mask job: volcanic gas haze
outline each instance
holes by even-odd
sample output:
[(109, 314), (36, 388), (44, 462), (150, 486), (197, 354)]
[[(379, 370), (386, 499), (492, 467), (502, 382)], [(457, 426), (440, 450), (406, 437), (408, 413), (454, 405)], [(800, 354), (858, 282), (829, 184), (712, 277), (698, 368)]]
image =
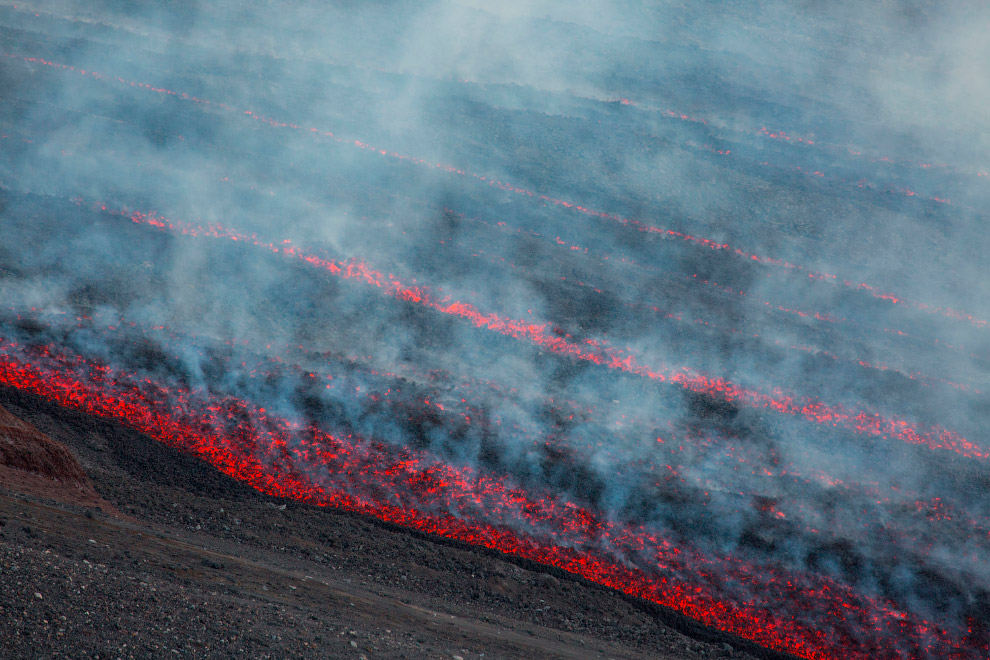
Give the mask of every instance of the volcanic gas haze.
[(990, 197), (983, 42), (973, 35), (988, 9), (973, 3), (935, 10), (918, 3), (831, 8), (789, 3), (510, 2), (238, 3), (185, 1), (162, 7), (64, 2), (0, 7), (0, 200), (0, 382), (129, 426), (270, 494), (356, 512), (556, 567), (670, 609), (767, 649), (805, 658), (983, 658), (990, 643), (990, 436), (990, 309), (983, 210)]

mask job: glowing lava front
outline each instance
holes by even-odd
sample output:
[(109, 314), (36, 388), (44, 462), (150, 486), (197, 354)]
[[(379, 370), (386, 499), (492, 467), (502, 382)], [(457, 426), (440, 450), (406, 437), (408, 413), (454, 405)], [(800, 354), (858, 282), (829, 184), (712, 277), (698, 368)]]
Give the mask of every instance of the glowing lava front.
[(117, 421), (180, 450), (202, 458), (225, 473), (269, 494), (355, 511), (412, 528), (538, 561), (676, 610), (715, 627), (804, 658), (835, 659), (921, 657), (978, 658), (972, 640), (956, 639), (931, 622), (920, 620), (892, 604), (858, 595), (847, 587), (821, 576), (788, 572), (771, 565), (752, 565), (738, 558), (706, 554), (685, 544), (675, 544), (640, 527), (618, 524), (551, 494), (529, 493), (502, 476), (445, 464), (431, 455), (354, 436), (337, 437), (324, 429), (275, 417), (245, 401), (153, 382), (48, 346), (25, 347), (7, 340), (0, 341), (0, 384), (25, 390), (72, 408)]

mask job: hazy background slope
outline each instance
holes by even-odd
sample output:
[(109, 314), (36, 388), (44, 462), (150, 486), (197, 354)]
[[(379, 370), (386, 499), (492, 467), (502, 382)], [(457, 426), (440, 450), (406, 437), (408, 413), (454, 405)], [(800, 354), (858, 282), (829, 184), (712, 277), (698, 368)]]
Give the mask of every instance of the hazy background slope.
[[(854, 10), (788, 3), (503, 3), (496, 11), (479, 3), (171, 3), (168, 8), (110, 2), (0, 5), (0, 184), (3, 188), (0, 284), (6, 339), (55, 344), (164, 381), (250, 399), (283, 415), (434, 453), (451, 463), (509, 474), (520, 483), (708, 551), (827, 576), (960, 632), (988, 614), (987, 540), (990, 523), (986, 460), (746, 405), (571, 358), (320, 272), (249, 244), (166, 234), (130, 220), (135, 213), (228, 228), (276, 245), (286, 240), (326, 259), (358, 259), (377, 271), (574, 342), (607, 342), (647, 365), (698, 371), (762, 392), (774, 391), (952, 432), (987, 447), (990, 330), (984, 208), (988, 197), (986, 47), (979, 35), (989, 16), (978, 3), (936, 9), (924, 3), (859, 3)], [(332, 388), (305, 385), (308, 372), (337, 380)], [(374, 396), (401, 388), (389, 404)]]

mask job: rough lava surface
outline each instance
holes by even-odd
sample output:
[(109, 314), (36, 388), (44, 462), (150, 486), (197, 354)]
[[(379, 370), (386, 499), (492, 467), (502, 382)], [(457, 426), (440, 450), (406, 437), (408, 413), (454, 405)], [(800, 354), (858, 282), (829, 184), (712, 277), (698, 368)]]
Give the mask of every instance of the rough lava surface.
[(451, 544), (369, 519), (265, 496), (131, 430), (52, 405), (16, 391), (2, 389), (0, 402), (21, 416), (3, 411), (4, 427), (27, 431), (17, 445), (24, 456), (38, 453), (36, 444), (55, 448), (71, 473), (89, 483), (73, 455), (78, 454), (101, 497), (80, 497), (78, 486), (14, 468), (0, 472), (0, 614), (4, 621), (0, 658), (262, 658), (550, 658), (648, 658), (686, 660), (781, 658), (745, 652), (739, 642), (682, 621), (673, 629), (653, 610), (616, 593), (535, 564), (516, 562), (460, 544)]

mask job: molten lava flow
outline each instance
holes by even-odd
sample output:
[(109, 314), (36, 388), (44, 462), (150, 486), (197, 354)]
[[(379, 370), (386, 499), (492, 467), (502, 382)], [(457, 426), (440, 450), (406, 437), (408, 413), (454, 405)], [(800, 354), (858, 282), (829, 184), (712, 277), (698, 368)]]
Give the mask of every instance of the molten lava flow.
[(257, 114), (251, 110), (242, 110), (221, 102), (216, 102), (166, 88), (128, 80), (39, 58), (3, 53), (4, 57), (42, 65), (58, 70), (72, 72), (97, 80), (105, 80), (232, 112), (276, 128), (288, 128), (356, 147), (383, 156), (472, 178), (493, 187), (552, 205), (570, 209), (586, 215), (618, 223), (638, 231), (665, 236), (720, 252), (731, 254), (751, 262), (780, 267), (817, 281), (829, 282), (859, 291), (892, 304), (908, 306), (927, 313), (938, 314), (957, 320), (965, 321), (984, 329), (990, 322), (963, 311), (908, 301), (898, 295), (885, 292), (870, 284), (840, 278), (835, 274), (820, 272), (780, 259), (755, 254), (729, 244), (645, 223), (608, 212), (593, 209), (568, 201), (522, 188), (513, 184), (442, 163), (431, 162), (378, 147), (359, 140), (349, 140), (317, 127), (306, 127)]
[[(910, 410), (935, 411), (918, 385), (861, 370), (891, 371), (885, 338), (868, 335), (883, 326), (868, 315), (906, 303), (872, 288), (720, 243), (581, 206), (451, 166), (425, 161), (311, 127), (285, 123), (234, 106), (44, 60), (24, 58), (33, 76), (47, 66), (111, 86), (101, 101), (188, 100), (203, 108), (204, 130), (220, 110), (253, 120), (269, 135), (248, 151), (260, 154), (279, 137), (316, 138), (310, 146), (375, 152), (359, 161), (408, 162), (386, 177), (438, 169), (528, 200), (605, 220), (591, 234), (607, 245), (608, 222), (674, 240), (669, 251), (655, 241), (626, 251), (621, 243), (637, 234), (615, 226), (617, 254), (596, 254), (600, 262), (650, 269), (622, 255), (644, 254), (658, 265), (651, 271), (591, 274), (587, 219), (537, 207), (531, 216), (571, 225), (542, 236), (525, 228), (497, 245), (521, 247), (518, 282), (534, 282), (531, 308), (545, 301), (570, 323), (558, 328), (528, 310), (504, 316), (472, 293), (453, 296), (366, 263), (221, 225), (171, 220), (155, 213), (103, 210), (144, 227), (193, 238), (142, 241), (123, 251), (111, 235), (99, 257), (125, 267), (91, 285), (113, 305), (136, 300), (141, 318), (174, 319), (191, 332), (221, 333), (224, 339), (143, 328), (113, 317), (82, 287), (66, 297), (78, 320), (41, 330), (32, 314), (5, 324), (18, 343), (0, 338), (0, 382), (132, 426), (268, 493), (338, 507), (561, 567), (765, 644), (811, 658), (986, 658), (986, 632), (966, 631), (990, 539), (986, 508), (969, 500), (985, 473), (983, 462), (890, 446), (890, 438), (983, 460), (989, 453), (953, 432), (752, 385), (761, 377), (730, 382), (687, 367), (670, 366), (607, 335), (637, 333), (703, 364), (728, 364), (752, 375), (751, 365), (799, 364), (798, 373), (824, 375), (815, 393), (841, 380), (843, 402), (896, 400)], [(210, 249), (220, 267), (203, 269), (200, 292), (220, 292), (221, 299), (183, 297), (184, 309), (233, 310), (216, 317), (243, 320), (264, 309), (266, 318), (233, 324), (261, 340), (253, 348), (196, 314), (167, 314), (175, 299), (155, 279), (130, 287), (138, 264), (162, 275), (169, 255), (207, 238), (250, 246), (261, 260), (240, 249)], [(741, 285), (759, 269), (759, 278), (791, 272), (794, 282), (830, 281), (891, 303), (869, 303), (858, 318), (851, 292), (833, 315), (757, 299), (758, 285)], [(281, 258), (292, 266), (290, 289), (309, 299), (276, 300), (249, 277), (242, 305), (230, 304), (229, 265), (247, 263), (265, 273)], [(467, 249), (471, 234), (446, 215), (432, 227), (452, 243), (422, 265), (452, 277), (467, 252), (505, 265), (508, 255)], [(286, 192), (308, 197), (321, 174), (287, 160), (264, 194), (279, 197), (277, 207), (299, 209)], [(59, 204), (48, 205), (87, 241), (57, 240), (51, 248), (97, 245), (123, 223), (108, 217), (78, 219)], [(683, 243), (723, 257), (727, 267), (684, 271), (687, 287), (669, 269)], [(48, 203), (36, 174), (54, 153), (50, 143), (24, 175), (9, 166), (2, 175), (24, 183), (26, 208)], [(721, 165), (749, 167), (746, 143), (728, 145), (712, 134), (689, 145), (715, 153)], [(213, 161), (207, 169), (231, 199), (248, 188), (251, 166), (223, 172)], [(650, 314), (707, 327), (713, 325), (693, 311), (721, 307), (723, 328), (696, 334), (665, 326)], [(359, 368), (320, 348), (339, 347), (356, 334), (370, 355)], [(673, 311), (640, 303), (641, 297), (668, 287), (691, 300)], [(406, 352), (406, 335), (424, 331), (443, 338), (448, 330), (456, 343)], [(789, 182), (800, 176), (825, 178), (819, 169), (786, 164), (770, 178)], [(141, 200), (146, 175), (110, 187), (120, 199)], [(70, 282), (80, 270), (105, 272), (86, 251), (64, 269)], [(10, 224), (25, 245), (32, 246), (37, 224), (27, 216)], [(564, 268), (554, 273), (532, 235), (554, 244)], [(927, 481), (931, 465), (957, 470), (961, 483)], [(420, 365), (388, 364), (396, 358), (435, 360), (458, 375)], [(417, 257), (434, 247), (420, 235), (385, 252), (413, 247)], [(391, 193), (363, 180), (347, 198)], [(841, 165), (829, 163), (822, 192), (833, 194)], [(790, 346), (790, 331), (814, 330), (806, 343), (830, 347)], [(524, 393), (465, 375), (496, 374)], [(769, 322), (795, 317), (821, 320), (767, 329)], [(368, 326), (382, 331), (384, 351), (366, 341)], [(392, 199), (355, 204), (360, 208), (400, 208)], [(552, 378), (533, 386), (523, 380), (537, 369)], [(415, 230), (407, 215), (382, 226)], [(912, 184), (895, 192), (912, 198), (928, 193)], [(814, 353), (814, 359), (782, 355), (778, 347)], [(411, 320), (411, 333), (376, 321)], [(185, 144), (161, 164), (196, 153)], [(730, 360), (704, 354), (720, 341)], [(381, 315), (364, 316), (373, 298), (384, 305)], [(875, 350), (852, 359), (850, 347), (864, 344)], [(825, 358), (855, 361), (856, 367), (835, 368)], [(600, 117), (636, 114), (615, 105)], [(291, 107), (277, 89), (271, 107)], [(170, 134), (167, 122), (151, 121), (150, 129)], [(336, 319), (324, 293), (342, 303)], [(764, 323), (745, 325), (753, 308)], [(333, 327), (336, 320), (357, 317), (357, 324)], [(583, 323), (592, 311), (606, 323)], [(902, 365), (904, 379), (923, 378)], [(802, 142), (780, 132), (769, 139)]]
[[(764, 338), (764, 340), (789, 350), (796, 350), (827, 357), (836, 361), (848, 362), (864, 369), (891, 372), (908, 379), (934, 383), (940, 383), (961, 391), (983, 392), (975, 387), (941, 378), (929, 376), (917, 371), (911, 373), (882, 364), (874, 363), (855, 358), (846, 358), (820, 348), (805, 345), (797, 346), (778, 339)], [(645, 305), (641, 303), (624, 302), (623, 307), (638, 311), (650, 310), (663, 318), (711, 328), (718, 328), (720, 324), (701, 318), (687, 318), (683, 314), (662, 309), (654, 305)], [(808, 311), (777, 305), (765, 300), (758, 300), (762, 305), (772, 310), (806, 319), (813, 319), (829, 323), (847, 323), (855, 325), (855, 321), (844, 317), (840, 318), (819, 312)], [(472, 257), (487, 257), (492, 264), (526, 272), (526, 268), (517, 266), (497, 254), (489, 257), (485, 250), (478, 248), (471, 251)], [(685, 276), (685, 280), (706, 285), (735, 296), (745, 296), (746, 292), (734, 290), (721, 284), (700, 278), (696, 274), (692, 276)], [(599, 287), (589, 283), (560, 275), (560, 279), (580, 288), (592, 291), (599, 295), (604, 295), (606, 291)], [(745, 331), (733, 327), (723, 328), (723, 332), (746, 335), (755, 338), (763, 337), (760, 333)], [(568, 249), (589, 254), (589, 249), (571, 245)], [(558, 237), (556, 243), (564, 247), (569, 246)]]
[[(514, 423), (505, 427), (500, 412), (488, 410), (481, 387), (498, 396), (501, 405), (522, 408), (517, 391), (489, 380), (457, 379), (450, 373), (425, 373), (410, 364), (396, 365), (395, 372), (365, 365), (363, 359), (309, 351), (300, 345), (274, 348), (269, 343), (261, 354), (246, 340), (229, 339), (223, 342), (233, 353), (208, 352), (194, 337), (180, 334), (158, 325), (148, 327), (122, 317), (101, 315), (99, 322), (88, 316), (77, 316), (71, 325), (77, 333), (100, 337), (100, 343), (135, 344), (133, 334), (170, 355), (197, 353), (203, 364), (221, 360), (220, 370), (257, 382), (285, 382), (294, 379), (332, 392), (333, 401), (357, 401), (363, 410), (389, 418), (431, 418), (454, 435), (480, 420), (492, 431), (506, 433), (537, 448), (545, 447), (560, 454), (560, 461), (584, 449), (597, 460), (604, 458), (617, 465), (627, 463), (628, 448), (649, 441), (657, 433), (656, 419), (620, 414), (614, 415), (614, 428), (597, 427), (595, 443), (582, 447), (582, 442), (567, 438), (567, 425), (586, 424), (609, 416), (607, 411), (590, 404), (550, 397), (538, 403), (563, 425), (539, 429)], [(734, 435), (676, 427), (668, 421), (662, 437), (655, 440), (665, 451), (636, 468), (653, 472), (665, 470), (681, 484), (692, 484), (707, 489), (737, 493), (745, 503), (760, 496), (763, 490), (747, 484), (746, 473), (800, 485), (800, 492), (816, 493), (815, 484), (824, 484), (863, 501), (874, 502), (884, 510), (879, 515), (903, 520), (905, 503), (923, 501), (924, 495), (900, 487), (888, 488), (874, 482), (864, 484), (837, 478), (819, 469), (806, 470), (775, 458), (770, 469), (761, 450), (748, 451), (745, 442)], [(13, 323), (47, 328), (46, 332), (63, 333), (69, 318), (65, 311), (45, 313), (50, 322), (42, 323), (35, 310), (8, 309)], [(990, 526), (990, 517), (971, 518), (958, 511), (951, 516), (941, 514), (935, 519), (960, 521), (975, 537), (985, 537)], [(786, 512), (802, 514), (798, 518), (812, 520), (819, 516), (815, 509), (795, 498), (787, 498)], [(703, 453), (710, 462), (709, 473), (697, 474), (690, 467)], [(427, 389), (404, 387), (408, 378), (426, 384)], [(940, 512), (946, 510), (946, 503), (936, 496)], [(366, 375), (356, 379), (349, 376), (355, 369)], [(316, 359), (322, 368), (303, 367)], [(919, 543), (907, 542), (904, 547), (918, 547)], [(432, 384), (443, 384), (443, 389), (433, 389)], [(256, 397), (261, 389), (252, 387)], [(783, 510), (775, 514), (785, 518)]]
[[(547, 237), (533, 230), (508, 227), (505, 222), (491, 223), (476, 217), (470, 217), (446, 207), (444, 212), (494, 231), (506, 232), (542, 240), (566, 250), (597, 258), (601, 264), (610, 264), (634, 268), (659, 275), (668, 274), (663, 269), (639, 263), (626, 257), (599, 253), (591, 248), (567, 243), (559, 237)], [(766, 339), (785, 348), (823, 355), (837, 361), (848, 361), (867, 369), (892, 372), (909, 379), (943, 384), (961, 391), (983, 392), (974, 386), (928, 375), (916, 370), (911, 372), (851, 357), (842, 357), (819, 348), (804, 345), (794, 346), (777, 339)], [(824, 312), (791, 308), (762, 299), (752, 299), (755, 303), (769, 310), (832, 324), (860, 325), (856, 320), (845, 317), (838, 317)], [(705, 279), (696, 274), (684, 275), (684, 281), (709, 287), (729, 296), (745, 298), (749, 295), (746, 291), (734, 289), (723, 284)], [(681, 314), (667, 312), (653, 305), (650, 309), (668, 319), (685, 320)], [(933, 346), (958, 352), (964, 350), (962, 346), (946, 344), (934, 338)], [(589, 284), (571, 279), (570, 282), (584, 288), (589, 288), (599, 294), (603, 293), (602, 289)], [(492, 262), (515, 267), (503, 257), (494, 256)], [(699, 325), (712, 326), (713, 322), (694, 318), (691, 322)], [(887, 330), (899, 337), (908, 337), (907, 332)], [(475, 250), (473, 256), (484, 254), (484, 250)], [(744, 332), (730, 327), (731, 334)], [(750, 333), (747, 329), (746, 333), (758, 338), (760, 333)], [(629, 306), (640, 306), (633, 303), (625, 303)]]
[(28, 348), (0, 339), (0, 383), (37, 394), (62, 405), (118, 421), (168, 445), (197, 456), (231, 476), (269, 494), (363, 513), (383, 520), (555, 566), (597, 582), (678, 610), (705, 623), (803, 658), (838, 659), (913, 657), (976, 658), (987, 651), (899, 608), (894, 604), (866, 597), (833, 580), (709, 553), (662, 538), (643, 528), (615, 523), (551, 494), (528, 493), (504, 477), (443, 463), (427, 453), (396, 448), (350, 435), (339, 437), (313, 426), (278, 418), (247, 402), (151, 381), (47, 346)]
[(414, 284), (406, 285), (391, 274), (386, 275), (357, 260), (340, 261), (304, 252), (286, 240), (278, 244), (266, 241), (255, 235), (242, 234), (218, 224), (202, 226), (153, 214), (134, 212), (129, 214), (133, 222), (181, 235), (225, 239), (248, 244), (296, 259), (343, 279), (356, 280), (375, 287), (394, 298), (426, 307), (440, 313), (464, 319), (476, 327), (534, 344), (547, 351), (657, 381), (671, 383), (692, 391), (743, 406), (766, 409), (872, 437), (891, 438), (935, 449), (948, 449), (966, 457), (990, 459), (990, 452), (952, 431), (941, 427), (924, 428), (910, 422), (872, 412), (850, 409), (809, 398), (796, 397), (776, 389), (772, 395), (745, 388), (721, 378), (708, 376), (687, 367), (676, 368), (664, 365), (652, 367), (643, 364), (630, 352), (611, 347), (605, 341), (588, 338), (579, 343), (571, 337), (555, 334), (550, 323), (530, 323), (502, 317), (494, 313), (483, 313), (470, 304), (445, 298), (437, 299), (428, 288)]
[[(850, 148), (824, 144), (810, 136), (801, 136), (788, 133), (782, 130), (769, 129), (764, 126), (755, 131), (751, 128), (729, 128), (721, 117), (717, 122), (721, 131), (728, 131), (738, 134), (750, 135), (755, 134), (777, 142), (791, 145), (812, 146), (826, 151), (831, 155), (838, 155), (854, 159), (864, 159), (876, 164), (892, 164), (909, 166), (928, 171), (935, 170), (966, 176), (987, 176), (987, 173), (971, 169), (966, 169), (946, 164), (936, 164), (925, 161), (892, 158), (887, 156), (864, 157), (863, 153)], [(642, 109), (647, 112), (657, 113), (669, 118), (695, 124), (708, 125), (714, 120), (688, 115), (671, 109), (647, 104), (623, 97), (607, 100)], [(948, 200), (932, 197), (934, 201), (949, 204)], [(592, 97), (578, 97), (590, 100), (599, 100)], [(818, 172), (813, 175), (822, 175)]]
[[(709, 511), (714, 503), (723, 517), (729, 512), (743, 520), (756, 508), (788, 523), (787, 535), (818, 548), (823, 531), (830, 538), (859, 538), (862, 519), (894, 521), (885, 531), (903, 553), (916, 553), (921, 561), (928, 560), (932, 537), (943, 533), (974, 540), (987, 538), (990, 520), (940, 497), (927, 496), (902, 487), (840, 479), (816, 467), (799, 467), (732, 433), (716, 433), (668, 423), (657, 439), (657, 421), (618, 414), (568, 401), (544, 400), (541, 405), (552, 412), (553, 424), (536, 429), (503, 419), (499, 411), (469, 400), (478, 384), (512, 396), (498, 384), (463, 380), (451, 392), (407, 386), (396, 374), (358, 366), (331, 354), (315, 355), (322, 368), (301, 367), (315, 357), (301, 346), (265, 347), (266, 353), (258, 353), (244, 340), (224, 340), (229, 350), (216, 352), (189, 335), (177, 334), (160, 325), (144, 326), (119, 316), (75, 317), (75, 324), (63, 311), (44, 314), (51, 322), (42, 323), (37, 314), (12, 308), (12, 323), (34, 328), (46, 336), (62, 336), (68, 327), (108, 348), (111, 355), (132, 354), (135, 346), (149, 346), (165, 373), (173, 373), (160, 357), (196, 354), (211, 372), (238, 374), (240, 383), (231, 396), (243, 392), (275, 402), (284, 395), (268, 396), (264, 384), (278, 383), (278, 393), (300, 386), (312, 393), (325, 387), (332, 403), (356, 404), (352, 418), (376, 417), (390, 427), (389, 420), (429, 420), (430, 427), (450, 437), (461, 437), (480, 421), (484, 434), (539, 456), (553, 456), (556, 468), (603, 461), (640, 475), (654, 499), (701, 500)], [(840, 497), (860, 513), (853, 525), (824, 519), (817, 498), (826, 493), (829, 498)], [(980, 570), (979, 551), (958, 554), (955, 565)], [(450, 385), (451, 374), (425, 378)], [(586, 429), (574, 438), (569, 431), (575, 423)], [(766, 498), (767, 490), (786, 493), (784, 498)], [(613, 424), (594, 424), (595, 419), (614, 419)], [(710, 500), (708, 491), (719, 494), (716, 503)], [(629, 449), (635, 447), (639, 457), (631, 459)], [(698, 471), (699, 459), (704, 461), (705, 469)], [(680, 515), (671, 511), (675, 524)]]
[[(626, 257), (606, 254), (600, 254), (588, 247), (569, 243), (558, 236), (551, 238), (533, 230), (507, 226), (505, 222), (492, 223), (445, 208), (444, 212), (492, 231), (508, 232), (529, 238), (540, 239), (571, 252), (595, 257), (603, 264), (631, 267), (669, 277), (668, 272), (658, 267), (642, 264)], [(974, 386), (926, 375), (917, 370), (910, 372), (870, 362), (853, 357), (841, 357), (818, 348), (806, 346), (792, 346), (779, 340), (769, 339), (776, 345), (792, 350), (800, 350), (827, 356), (836, 360), (849, 361), (863, 368), (894, 372), (908, 379), (944, 384), (961, 391), (971, 390), (980, 393)], [(855, 319), (834, 316), (825, 312), (789, 307), (762, 299), (755, 299), (751, 301), (771, 311), (795, 316), (802, 319), (811, 319), (831, 324), (843, 323), (862, 327)], [(746, 291), (734, 289), (724, 284), (699, 277), (697, 273), (683, 275), (684, 280), (693, 284), (700, 284), (733, 297), (746, 298), (750, 295)], [(562, 275), (560, 279), (581, 287), (590, 288), (598, 294), (604, 294), (603, 289)], [(669, 319), (684, 321), (683, 315), (662, 310), (652, 305), (651, 310)], [(502, 256), (496, 255), (490, 258), (491, 263), (502, 266), (517, 267)], [(964, 347), (946, 344), (935, 338), (934, 343), (936, 347), (964, 352)], [(710, 327), (715, 327), (711, 321), (692, 318), (689, 322)], [(898, 337), (910, 337), (907, 332), (885, 329)], [(731, 328), (727, 332), (751, 334), (755, 338), (760, 334)], [(476, 257), (486, 254), (484, 250), (476, 249), (470, 255)], [(403, 197), (404, 201), (414, 201), (425, 206), (423, 201)], [(69, 152), (62, 150), (62, 156), (70, 156)], [(229, 182), (229, 177), (224, 177), (222, 181)], [(446, 241), (440, 241), (441, 245), (446, 247)]]
[[(751, 127), (731, 128), (724, 117), (712, 119), (686, 114), (679, 110), (653, 105), (625, 97), (609, 97), (598, 95), (585, 95), (572, 90), (566, 92), (567, 96), (580, 100), (620, 104), (691, 124), (706, 125), (716, 124), (720, 130), (748, 136), (753, 134), (788, 145), (812, 146), (826, 151), (831, 155), (839, 155), (854, 159), (862, 159), (872, 163), (908, 166), (927, 171), (935, 170), (956, 175), (976, 177), (989, 177), (990, 173), (980, 170), (963, 168), (949, 164), (886, 156), (868, 156), (847, 146), (824, 144), (810, 135), (802, 136), (763, 126), (755, 130)], [(432, 78), (423, 74), (412, 74), (402, 69), (357, 61), (341, 61), (321, 52), (321, 60), (343, 67), (350, 67), (395, 76)], [(19, 4), (11, 8), (28, 16), (52, 18), (76, 23), (78, 18), (61, 15), (38, 7), (31, 7)], [(151, 26), (142, 23), (139, 30), (120, 22), (116, 16), (114, 28), (145, 38), (150, 34)], [(191, 43), (184, 36), (167, 31), (159, 30), (154, 32), (156, 41), (177, 41), (181, 43)], [(479, 80), (461, 78), (456, 81), (461, 84), (478, 86), (486, 84)], [(934, 201), (949, 202), (934, 197)], [(445, 77), (442, 82), (451, 83)], [(220, 47), (226, 44), (213, 44)]]

